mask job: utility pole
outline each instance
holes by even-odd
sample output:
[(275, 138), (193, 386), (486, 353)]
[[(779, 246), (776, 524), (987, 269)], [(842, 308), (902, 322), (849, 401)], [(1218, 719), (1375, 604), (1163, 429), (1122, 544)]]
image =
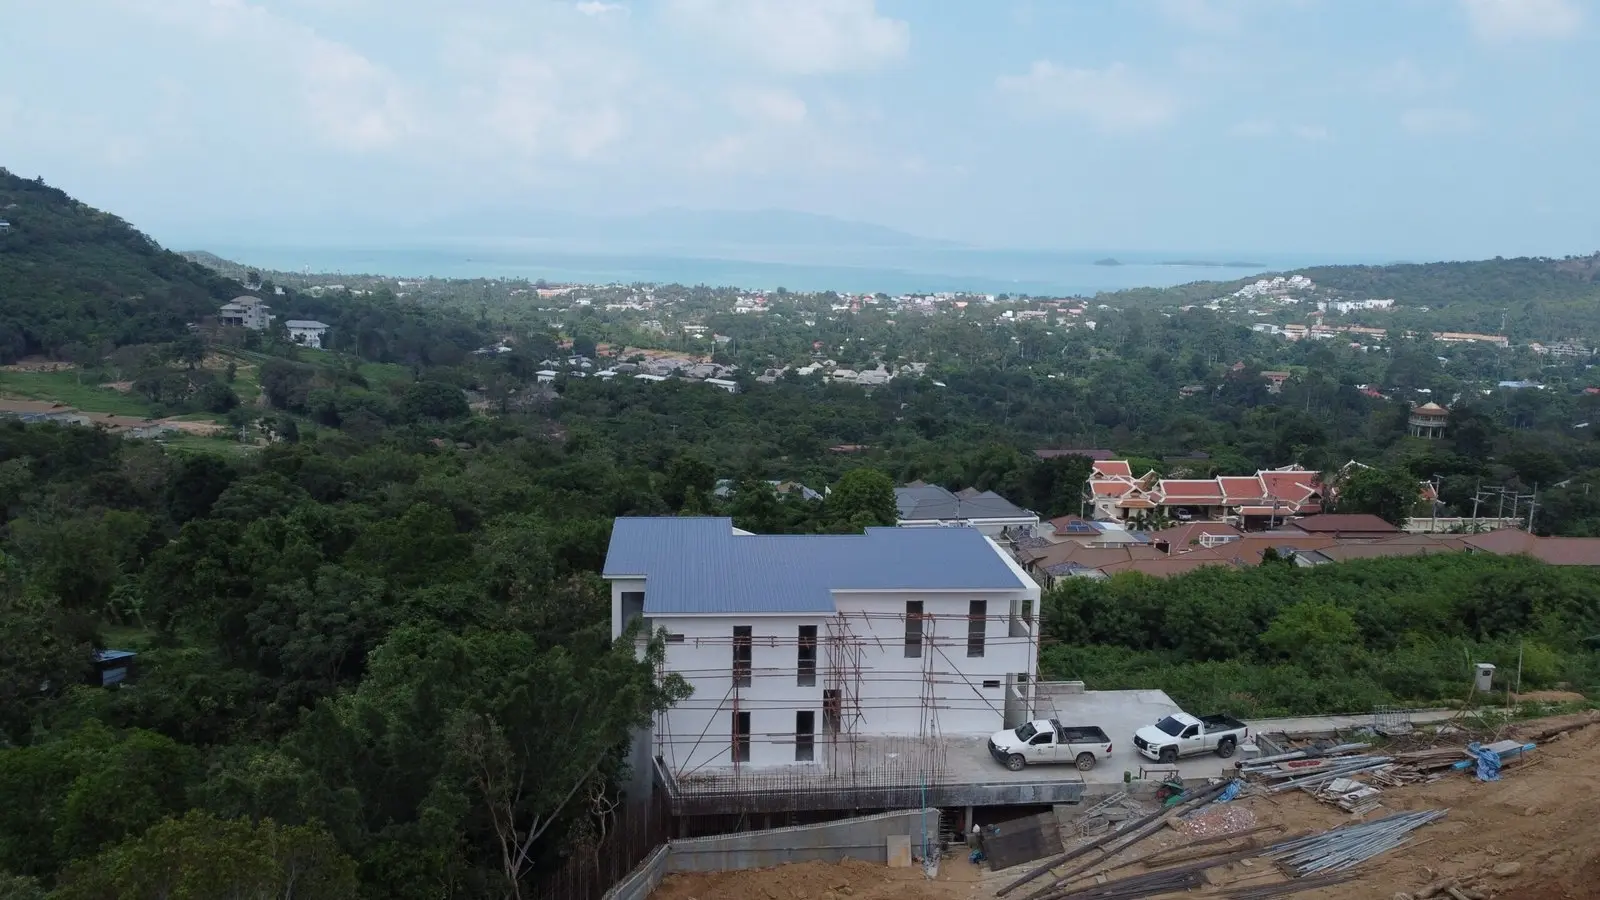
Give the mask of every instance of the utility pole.
[(1536, 482), (1533, 492), (1530, 497), (1528, 516), (1527, 532), (1531, 535), (1534, 531), (1534, 520), (1537, 503), (1538, 486)]

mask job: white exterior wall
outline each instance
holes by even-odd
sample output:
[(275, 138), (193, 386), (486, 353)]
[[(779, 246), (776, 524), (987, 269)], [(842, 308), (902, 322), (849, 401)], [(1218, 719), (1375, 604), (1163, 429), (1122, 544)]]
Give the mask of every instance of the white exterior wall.
[(896, 523), (897, 527), (917, 528), (922, 527), (949, 527), (955, 525), (973, 528), (988, 538), (998, 538), (1006, 528), (1037, 526), (1041, 523), (1037, 516), (999, 519), (977, 519), (943, 520), (934, 519), (912, 520), (899, 519)]
[(326, 330), (325, 328), (289, 328), (289, 335), (291, 340), (305, 347), (316, 349), (321, 349), (322, 337)]
[[(860, 713), (859, 732), (869, 734), (916, 735), (922, 732), (922, 700), (926, 681), (931, 681), (940, 734), (989, 734), (1003, 727), (1007, 688), (1019, 673), (1027, 673), (1031, 682), (1037, 666), (1036, 645), (1031, 630), (1018, 637), (1011, 637), (1013, 613), (1021, 615), (1021, 602), (1029, 592), (1021, 588), (1003, 592), (839, 592), (835, 595), (840, 613), (853, 636), (861, 641)], [(988, 603), (983, 657), (967, 657), (969, 603), (977, 599)], [(922, 601), (924, 619), (921, 657), (906, 657), (906, 601)], [(1032, 588), (1036, 608), (1038, 589)], [(985, 681), (998, 682), (986, 688)]]
[[(751, 713), (751, 756), (745, 767), (793, 766), (796, 762), (794, 739), (797, 710), (813, 710), (816, 746), (823, 745), (822, 693), (824, 684), (826, 621), (822, 616), (749, 616), (665, 616), (652, 618), (652, 625), (675, 637), (666, 646), (665, 669), (682, 675), (694, 687), (693, 695), (657, 717), (655, 738), (670, 771), (683, 773), (732, 767), (731, 756), (735, 711)], [(801, 624), (819, 627), (818, 671), (814, 686), (797, 685), (798, 635)], [(733, 627), (752, 627), (751, 685), (732, 690)]]

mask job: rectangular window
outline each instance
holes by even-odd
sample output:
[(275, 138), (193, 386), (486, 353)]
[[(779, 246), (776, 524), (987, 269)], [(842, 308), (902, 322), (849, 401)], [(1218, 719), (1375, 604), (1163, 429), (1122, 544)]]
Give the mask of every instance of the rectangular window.
[(823, 696), (824, 729), (827, 733), (836, 734), (841, 731), (842, 709), (841, 692), (836, 689), (824, 689)]
[(983, 688), (990, 689), (996, 689), (1001, 686), (1001, 682), (997, 678), (992, 680), (984, 680), (982, 683)]
[(746, 687), (751, 686), (752, 680), (752, 626), (735, 626), (733, 630), (732, 675), (735, 686)]
[(985, 653), (985, 639), (987, 620), (987, 600), (976, 600), (969, 603), (969, 614), (967, 644), (967, 657), (983, 657)]
[(751, 714), (747, 712), (734, 712), (733, 717), (732, 757), (735, 762), (749, 762), (751, 750)]
[(922, 654), (923, 626), (923, 601), (907, 601), (906, 605), (905, 638), (905, 658), (920, 658)]
[(815, 716), (814, 711), (805, 710), (796, 712), (796, 732), (795, 755), (796, 761), (814, 761), (814, 742)]
[(625, 628), (635, 619), (642, 616), (644, 604), (644, 592), (625, 591), (621, 593), (621, 625)]
[(685, 635), (680, 633), (668, 633), (666, 636), (666, 643), (685, 643)]
[(816, 625), (799, 626), (797, 665), (797, 686), (815, 686), (817, 670), (817, 645), (818, 629)]

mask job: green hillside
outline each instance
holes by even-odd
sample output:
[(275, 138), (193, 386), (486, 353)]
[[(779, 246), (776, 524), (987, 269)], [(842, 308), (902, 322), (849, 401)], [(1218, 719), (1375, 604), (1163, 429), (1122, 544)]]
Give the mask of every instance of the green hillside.
[(170, 342), (186, 333), (186, 326), (241, 292), (239, 285), (162, 248), (120, 218), (77, 201), (40, 180), (26, 180), (0, 168), (0, 217), (10, 224), (0, 236), (0, 364), (39, 353), (60, 357), (103, 353), (118, 346)]
[[(1600, 255), (1562, 258), (1528, 257), (1446, 262), (1319, 266), (1287, 271), (1283, 275), (1304, 275), (1317, 285), (1319, 296), (1347, 299), (1395, 298), (1395, 314), (1384, 313), (1383, 323), (1405, 328), (1503, 333), (1516, 340), (1551, 340), (1571, 337), (1600, 342)], [(1196, 282), (1169, 288), (1139, 288), (1101, 295), (1104, 302), (1126, 307), (1168, 308), (1205, 302), (1226, 296), (1257, 279), (1253, 277), (1226, 282)]]

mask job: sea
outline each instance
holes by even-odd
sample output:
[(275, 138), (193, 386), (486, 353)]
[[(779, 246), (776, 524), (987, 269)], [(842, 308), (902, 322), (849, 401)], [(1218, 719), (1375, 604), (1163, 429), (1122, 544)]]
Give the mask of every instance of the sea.
[(1102, 292), (1144, 287), (1167, 287), (1197, 281), (1228, 281), (1324, 263), (1351, 261), (1252, 254), (1230, 255), (1213, 259), (1182, 253), (1051, 252), (979, 249), (799, 248), (749, 248), (707, 253), (660, 251), (637, 253), (559, 250), (532, 244), (443, 242), (429, 245), (333, 246), (214, 245), (203, 248), (244, 265), (283, 272), (404, 277), (542, 279), (551, 283), (670, 283), (764, 290), (912, 293), (939, 291), (1042, 296), (1090, 296)]

